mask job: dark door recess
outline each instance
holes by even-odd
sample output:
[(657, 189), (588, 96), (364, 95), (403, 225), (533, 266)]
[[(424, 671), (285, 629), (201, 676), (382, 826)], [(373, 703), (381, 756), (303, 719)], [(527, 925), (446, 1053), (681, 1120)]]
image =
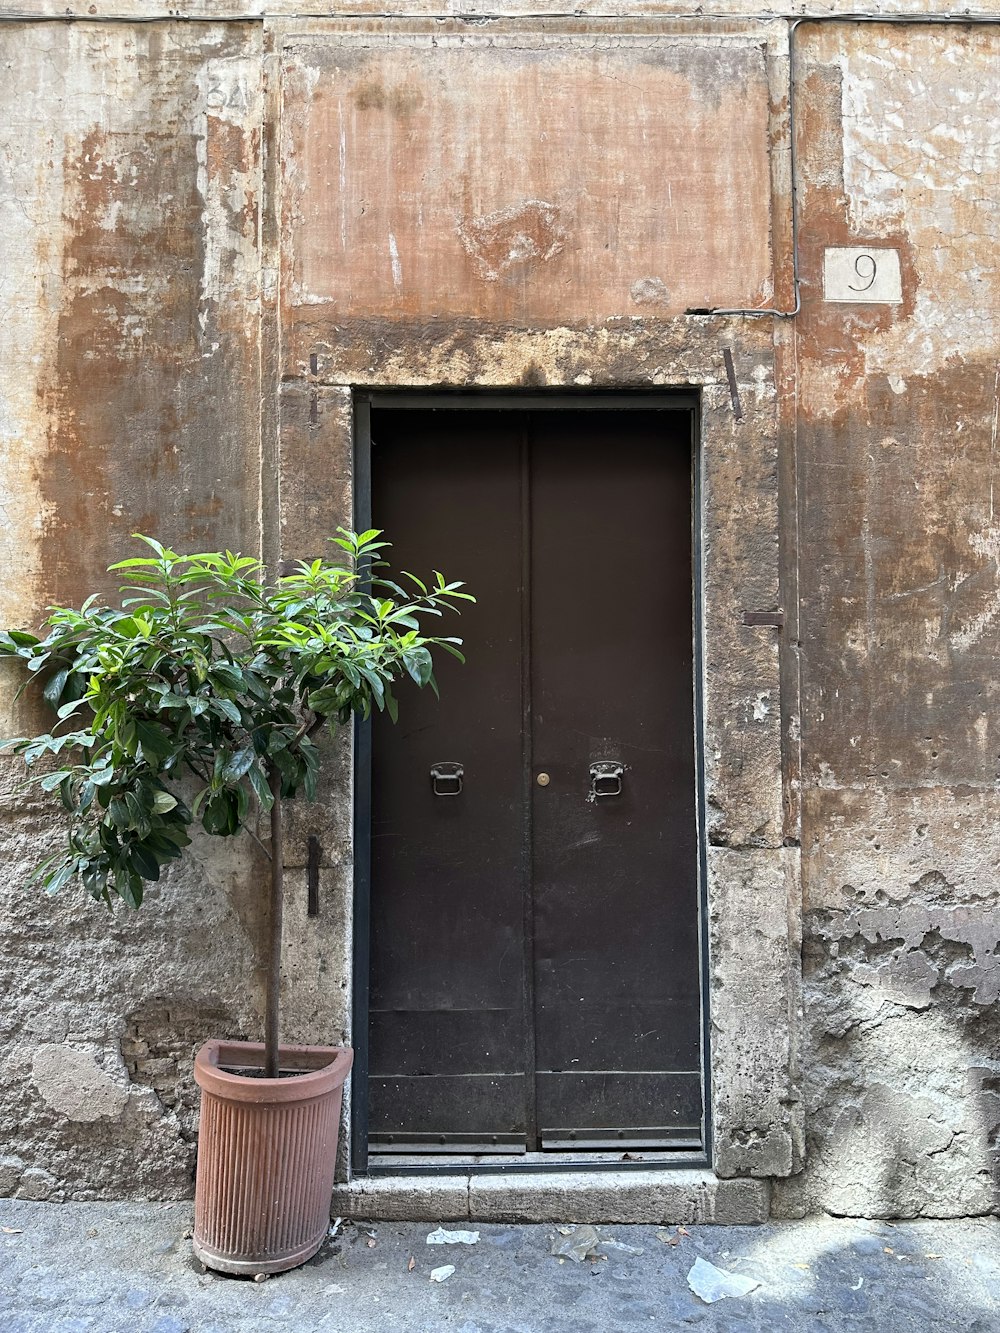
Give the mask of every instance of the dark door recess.
[(392, 539), (392, 564), (422, 575), (433, 567), (465, 580), (479, 599), (449, 631), (465, 637), (468, 664), (439, 659), (440, 704), (427, 690), (401, 689), (399, 725), (378, 718), (373, 728), (368, 1126), (371, 1152), (505, 1153), (701, 1146), (703, 1109), (695, 747), (691, 410), (599, 407), (437, 410), (376, 405), (371, 410), (372, 521)]

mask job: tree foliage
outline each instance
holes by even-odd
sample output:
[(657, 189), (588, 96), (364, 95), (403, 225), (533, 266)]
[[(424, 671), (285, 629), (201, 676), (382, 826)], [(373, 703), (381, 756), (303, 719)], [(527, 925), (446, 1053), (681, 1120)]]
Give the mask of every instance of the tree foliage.
[(111, 565), (129, 579), (117, 608), (91, 596), (80, 609), (52, 608), (42, 637), (16, 629), (0, 635), (0, 654), (20, 658), (59, 718), (51, 733), (9, 743), (29, 767), (28, 782), (58, 796), (69, 816), (67, 843), (35, 871), (51, 894), (76, 877), (94, 898), (139, 907), (145, 883), (159, 879), (163, 866), (181, 855), (196, 820), (210, 835), (232, 836), (277, 798), (314, 797), (321, 756), (313, 738), (324, 722), (333, 730), (357, 713), (367, 718), (375, 708), (397, 717), (393, 683), (403, 676), (436, 690), (431, 649), (440, 648), (462, 659), (459, 638), (425, 635), (422, 622), (475, 598), (436, 572), (428, 584), (410, 573), (388, 578), (380, 553), (387, 545), (378, 529), (358, 534), (339, 529), (335, 559), (299, 563), (294, 572), (269, 584), (260, 561), (226, 552), (183, 555), (140, 535), (151, 553)]

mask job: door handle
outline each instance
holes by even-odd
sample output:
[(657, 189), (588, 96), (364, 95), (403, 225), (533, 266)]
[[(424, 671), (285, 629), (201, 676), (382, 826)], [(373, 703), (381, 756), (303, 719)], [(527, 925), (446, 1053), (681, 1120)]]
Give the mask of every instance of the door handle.
[(623, 788), (622, 778), (625, 767), (618, 761), (599, 761), (590, 764), (591, 795), (595, 798), (612, 797), (621, 795)]
[(442, 761), (433, 765), (430, 770), (430, 776), (434, 795), (443, 797), (460, 795), (463, 789), (464, 766), (460, 763), (449, 761)]

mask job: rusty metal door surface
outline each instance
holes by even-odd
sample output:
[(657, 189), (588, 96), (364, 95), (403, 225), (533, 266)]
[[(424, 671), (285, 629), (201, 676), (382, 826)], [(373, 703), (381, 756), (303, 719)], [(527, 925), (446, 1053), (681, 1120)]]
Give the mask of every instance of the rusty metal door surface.
[(392, 564), (424, 575), (432, 567), (465, 579), (479, 600), (449, 631), (463, 635), (468, 663), (439, 660), (440, 703), (427, 690), (400, 689), (400, 722), (377, 718), (372, 737), (369, 1141), (373, 1152), (509, 1153), (699, 1146), (703, 1129), (694, 699), (691, 413), (579, 406), (554, 410), (371, 410), (372, 519), (392, 540)]

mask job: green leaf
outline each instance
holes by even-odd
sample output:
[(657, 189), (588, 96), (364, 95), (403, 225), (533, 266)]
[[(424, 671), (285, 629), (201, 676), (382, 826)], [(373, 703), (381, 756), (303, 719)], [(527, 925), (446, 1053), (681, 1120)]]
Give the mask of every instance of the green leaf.
[(213, 668), (210, 675), (214, 683), (221, 684), (223, 688), (235, 690), (243, 689), (245, 684), (243, 673), (237, 666), (230, 664), (221, 664)]
[(403, 652), (403, 663), (408, 673), (418, 686), (424, 687), (430, 680), (433, 670), (433, 661), (429, 650), (424, 647), (416, 647)]
[[(195, 717), (207, 709), (207, 700), (199, 699), (195, 697), (164, 693), (159, 695), (158, 701), (155, 705), (157, 711), (163, 711), (183, 709), (189, 709)], [(196, 710), (192, 705), (205, 705)]]
[(267, 780), (259, 765), (255, 763), (248, 771), (250, 783), (261, 807), (265, 813), (269, 812), (273, 805), (273, 797)]
[(116, 876), (116, 888), (119, 895), (128, 906), (137, 910), (141, 905), (143, 898), (143, 886), (141, 877), (137, 874), (124, 871)]
[(43, 698), (55, 709), (58, 704), (69, 677), (69, 671), (66, 667), (55, 673), (46, 684), (43, 690)]
[(104, 897), (107, 891), (107, 876), (106, 871), (99, 863), (91, 861), (82, 870), (81, 877), (84, 888), (94, 899), (100, 899)]
[(285, 777), (296, 782), (297, 785), (301, 766), (299, 761), (287, 747), (277, 751), (272, 757), (274, 765)]
[(75, 872), (75, 862), (66, 862), (44, 878), (43, 882), (46, 893), (51, 896), (57, 894), (73, 876)]
[(226, 836), (236, 833), (240, 826), (238, 814), (238, 802), (232, 792), (225, 790), (213, 794), (206, 804), (202, 819), (203, 826), (208, 833)]
[(162, 790), (155, 792), (153, 800), (152, 809), (155, 814), (164, 814), (176, 808), (178, 803), (175, 797), (168, 792)]
[(173, 754), (175, 746), (173, 740), (156, 724), (138, 720), (136, 724), (136, 733), (144, 755), (148, 760), (161, 761)]
[(308, 706), (315, 714), (326, 715), (335, 711), (340, 704), (339, 691), (337, 687), (326, 685), (310, 692), (308, 696)]
[(129, 850), (129, 857), (131, 865), (137, 874), (147, 881), (158, 881), (160, 876), (160, 865), (154, 854), (141, 843), (133, 843)]
[(138, 831), (143, 838), (150, 832), (150, 821), (146, 810), (136, 794), (132, 792), (127, 792), (124, 799), (129, 812), (132, 827)]
[(224, 767), (222, 773), (224, 780), (231, 782), (236, 782), (248, 772), (255, 761), (255, 754), (253, 749), (241, 749), (234, 753)]
[(132, 817), (127, 804), (124, 798), (113, 798), (108, 807), (108, 817), (116, 828), (123, 830), (130, 826)]
[(273, 729), (269, 735), (267, 745), (267, 753), (273, 757), (288, 747), (290, 737), (280, 729)]
[(371, 668), (362, 665), (359, 669), (364, 679), (367, 680), (371, 687), (377, 703), (381, 706), (384, 694), (384, 682)]
[(228, 699), (216, 696), (212, 701), (211, 706), (213, 711), (217, 714), (225, 717), (229, 720), (236, 724), (240, 724), (242, 720), (240, 710), (235, 703)]
[(114, 572), (119, 570), (146, 567), (151, 567), (158, 568), (160, 565), (160, 561), (150, 558), (144, 558), (135, 557), (117, 562), (108, 566), (109, 572)]

